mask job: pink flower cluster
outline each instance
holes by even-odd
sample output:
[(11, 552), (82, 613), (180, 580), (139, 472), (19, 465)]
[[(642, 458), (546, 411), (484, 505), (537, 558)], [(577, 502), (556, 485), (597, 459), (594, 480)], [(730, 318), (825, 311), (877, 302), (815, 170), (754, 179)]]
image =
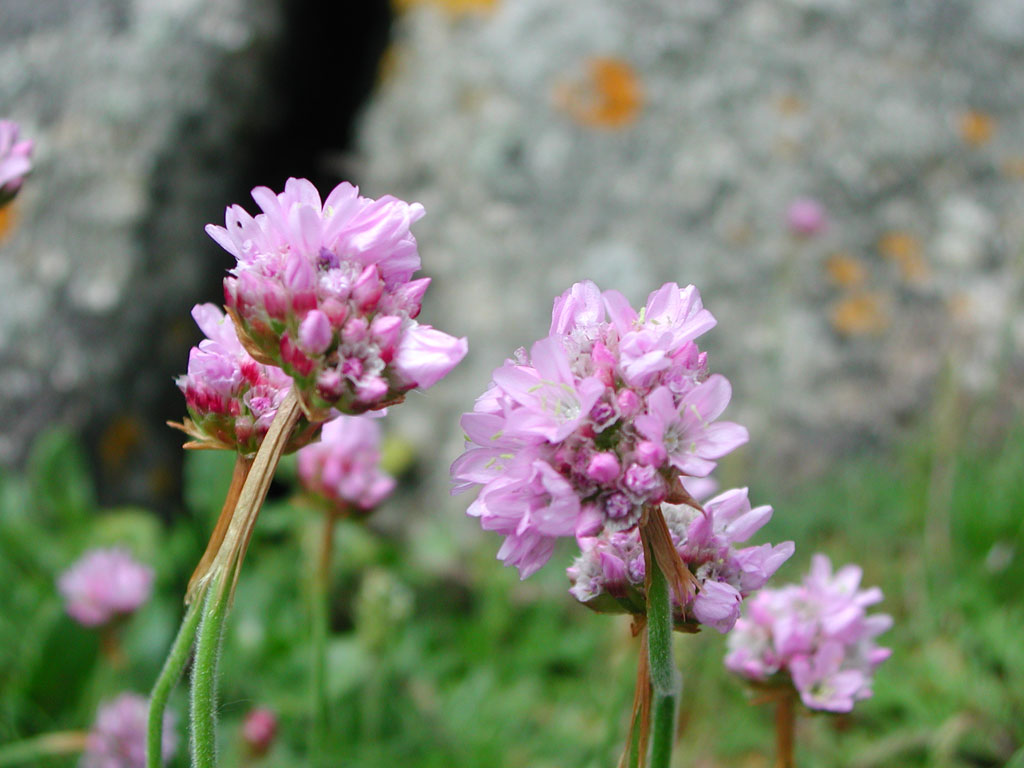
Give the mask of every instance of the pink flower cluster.
[(697, 289), (669, 283), (652, 293), (639, 314), (618, 291), (604, 291), (589, 281), (576, 284), (555, 301), (549, 335), (495, 370), (491, 385), (461, 422), (467, 437), (467, 451), (451, 466), (455, 492), (484, 486), (467, 512), (480, 518), (482, 527), (507, 537), (497, 556), (508, 565), (516, 565), (523, 579), (548, 561), (557, 537), (593, 535), (603, 526), (623, 531), (637, 525), (644, 506), (661, 504), (678, 476), (707, 476), (719, 458), (748, 440), (746, 429), (736, 424), (716, 421), (732, 397), (729, 383), (722, 375), (708, 375), (706, 357), (694, 340), (716, 324), (711, 314), (703, 308)]
[[(131, 693), (124, 693), (101, 706), (87, 740), (87, 745), (80, 764), (80, 768), (142, 768), (146, 765), (145, 754), (149, 703), (145, 697)], [(177, 739), (174, 733), (174, 721), (171, 713), (165, 712), (161, 751), (162, 762), (166, 763), (172, 758), (176, 749)]]
[(132, 613), (150, 597), (153, 583), (153, 573), (151, 569), (139, 563), (125, 550), (117, 548), (89, 550), (58, 578), (58, 588), (64, 598), (66, 611), (73, 618), (83, 625), (92, 627), (106, 624), (116, 617)]
[(811, 198), (796, 198), (788, 207), (786, 215), (787, 226), (793, 234), (805, 237), (810, 237), (821, 233), (828, 227), (828, 220), (825, 208), (819, 201)]
[[(204, 304), (193, 307), (192, 316), (207, 337), (190, 351), (187, 374), (178, 378), (176, 383), (185, 396), (192, 423), (184, 425), (185, 430), (199, 441), (221, 448), (232, 449), (246, 456), (254, 455), (268, 430), (278, 408), (292, 385), (291, 378), (278, 367), (257, 363), (240, 343), (232, 320), (213, 304)], [(308, 424), (300, 423), (291, 438), (289, 450), (294, 450), (309, 441), (313, 433)]]
[(34, 146), (34, 142), (30, 140), (19, 140), (20, 127), (16, 122), (8, 120), (0, 120), (0, 207), (11, 201), (20, 189), (25, 177), (32, 168), (31, 157)]
[(859, 589), (862, 573), (859, 567), (849, 564), (833, 574), (830, 560), (824, 555), (816, 553), (809, 573), (801, 585), (788, 585), (778, 589), (765, 589), (749, 601), (746, 616), (740, 619), (728, 639), (727, 668), (741, 676), (768, 685), (793, 685), (808, 708), (840, 712), (850, 712), (855, 701), (872, 696), (872, 677), (876, 668), (891, 655), (891, 650), (877, 645), (874, 639), (892, 626), (892, 618), (885, 614), (867, 615), (866, 608), (881, 601), (883, 597), (879, 588)]
[(306, 489), (325, 498), (337, 507), (367, 511), (372, 509), (391, 493), (395, 486), (395, 480), (380, 470), (380, 429), (376, 420), (369, 416), (347, 416), (341, 415), (323, 426), (320, 441), (301, 449), (298, 454), (298, 468), (300, 480)]
[(289, 179), (282, 194), (257, 186), (251, 194), (263, 212), (253, 217), (238, 205), (228, 208), (225, 227), (208, 225), (206, 231), (238, 261), (224, 285), (227, 306), (240, 323), (240, 338), (257, 360), (278, 365), (294, 379), (307, 407), (319, 411), (335, 408), (346, 413), (359, 413), (399, 401), (409, 389), (430, 387), (448, 373), (466, 354), (467, 342), (416, 322), (429, 279), (411, 279), (421, 264), (410, 226), (425, 214), (421, 205), (386, 196), (376, 200), (361, 197), (351, 184), (339, 184), (323, 202), (314, 186), (307, 180)]
[[(736, 544), (744, 542), (771, 519), (771, 506), (750, 507), (746, 488), (727, 491), (708, 501), (701, 510), (685, 505), (663, 504), (662, 509), (675, 548), (698, 582), (699, 590), (687, 605), (680, 604), (678, 596), (673, 593), (675, 625), (680, 629), (693, 628), (698, 624), (708, 625), (723, 633), (731, 629), (739, 617), (741, 600), (754, 590), (760, 589), (794, 551), (793, 542), (736, 548)], [(572, 595), (592, 609), (603, 612), (645, 613), (646, 594), (644, 584), (646, 571), (644, 553), (638, 529), (604, 531), (600, 536), (580, 539), (582, 553), (568, 570)]]

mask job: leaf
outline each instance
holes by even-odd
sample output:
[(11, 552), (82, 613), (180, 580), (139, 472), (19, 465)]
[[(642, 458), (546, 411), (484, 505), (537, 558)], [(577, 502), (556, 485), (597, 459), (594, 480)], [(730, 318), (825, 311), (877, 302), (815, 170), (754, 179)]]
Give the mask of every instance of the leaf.
[(79, 443), (66, 429), (55, 427), (40, 434), (33, 443), (27, 463), (29, 484), (35, 504), (52, 516), (54, 522), (63, 525), (70, 525), (81, 521), (94, 510), (96, 503), (95, 491), (86, 457)]

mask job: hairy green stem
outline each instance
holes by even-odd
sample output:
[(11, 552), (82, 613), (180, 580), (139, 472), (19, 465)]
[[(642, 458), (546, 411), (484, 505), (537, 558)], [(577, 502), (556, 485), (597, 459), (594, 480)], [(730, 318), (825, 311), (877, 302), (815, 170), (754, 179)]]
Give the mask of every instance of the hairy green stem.
[(164, 714), (169, 697), (180, 678), (183, 670), (189, 658), (201, 614), (200, 607), (203, 601), (197, 600), (188, 606), (182, 622), (160, 674), (151, 692), (147, 725), (146, 754), (146, 768), (159, 768), (162, 764), (162, 750)]
[(225, 581), (233, 578), (231, 573), (215, 573), (202, 603), (202, 617), (198, 632), (191, 681), (191, 717), (192, 729), (191, 742), (192, 768), (216, 768), (216, 725), (217, 707), (216, 694), (217, 668), (225, 618), (230, 597), (229, 591), (222, 588)]
[(669, 768), (675, 733), (675, 717), (678, 686), (678, 675), (674, 665), (672, 642), (672, 610), (668, 581), (654, 557), (649, 557), (646, 564), (649, 580), (647, 591), (647, 623), (650, 676), (653, 693), (653, 710), (651, 740), (651, 768)]
[(39, 761), (47, 757), (62, 755), (83, 751), (86, 747), (88, 734), (83, 731), (50, 733), (0, 746), (0, 767), (12, 766), (21, 764), (30, 765), (37, 765)]
[(329, 584), (336, 516), (331, 510), (325, 513), (324, 525), (316, 568), (311, 581), (311, 622), (312, 656), (311, 681), (313, 716), (310, 738), (310, 764), (316, 768), (323, 764), (326, 757), (326, 742), (329, 729), (329, 711), (326, 684), (326, 653), (329, 630)]

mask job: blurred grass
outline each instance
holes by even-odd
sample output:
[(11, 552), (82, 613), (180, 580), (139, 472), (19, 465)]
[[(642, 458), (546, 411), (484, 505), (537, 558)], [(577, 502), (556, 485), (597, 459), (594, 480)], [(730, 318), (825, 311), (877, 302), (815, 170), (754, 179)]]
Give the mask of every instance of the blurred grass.
[[(847, 462), (812, 483), (794, 487), (779, 475), (752, 479), (753, 501), (774, 504), (776, 516), (763, 533), (770, 541), (796, 540), (798, 552), (774, 581), (798, 580), (815, 551), (825, 551), (836, 564), (862, 564), (867, 585), (881, 585), (896, 626), (881, 639), (895, 651), (879, 671), (875, 695), (846, 717), (803, 717), (799, 723), (798, 762), (804, 768), (843, 766), (1024, 766), (1024, 503), (1024, 425), (972, 417), (970, 430), (960, 402), (950, 400), (921, 434), (888, 455)], [(591, 614), (568, 597), (563, 569), (573, 554), (568, 541), (545, 569), (524, 583), (494, 560), (498, 539), (480, 536), (468, 549), (456, 545), (458, 528), (475, 522), (459, 517), (432, 525), (435, 537), (453, 531), (441, 557), (430, 555), (431, 542), (409, 542), (348, 522), (337, 531), (328, 668), (332, 764), (359, 767), (396, 766), (432, 768), (614, 766), (625, 737), (637, 650), (626, 620)], [(98, 510), (80, 448), (56, 430), (39, 438), (25, 476), (0, 478), (0, 744), (50, 731), (88, 728), (98, 703), (125, 689), (147, 692), (180, 618), (180, 596), (231, 474), (231, 457), (205, 452), (189, 454), (185, 474), (187, 510), (168, 527), (143, 510)], [(281, 497), (264, 510), (240, 585), (221, 664), (222, 766), (302, 766), (309, 725), (309, 577), (319, 522), (317, 510), (289, 499), (291, 472), (284, 468)], [(676, 639), (685, 688), (677, 766), (770, 766), (773, 716), (766, 707), (752, 705), (741, 686), (723, 671), (724, 637), (707, 632)], [(86, 547), (121, 542), (157, 571), (157, 594), (122, 630), (128, 669), (113, 671), (101, 654), (97, 637), (64, 616), (54, 580)], [(241, 719), (254, 706), (270, 706), (283, 722), (279, 741), (263, 760), (246, 760), (239, 735)], [(172, 698), (181, 734), (178, 765), (184, 765), (184, 691)], [(63, 757), (39, 765), (72, 766), (75, 759)]]

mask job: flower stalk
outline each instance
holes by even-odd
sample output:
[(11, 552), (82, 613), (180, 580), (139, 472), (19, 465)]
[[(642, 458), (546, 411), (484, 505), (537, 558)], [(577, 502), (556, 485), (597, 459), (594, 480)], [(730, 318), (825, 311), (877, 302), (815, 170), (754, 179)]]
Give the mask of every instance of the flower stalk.
[(266, 497), (272, 478), (302, 412), (296, 392), (292, 388), (281, 404), (238, 493), (238, 501), (227, 525), (219, 549), (210, 561), (207, 571), (196, 578), (187, 599), (202, 602), (202, 618), (197, 639), (191, 691), (192, 749), (193, 768), (216, 768), (216, 672), (224, 621), (229, 610), (238, 576), (260, 509)]
[(204, 553), (190, 578), (186, 594), (186, 603), (191, 602), (195, 594), (198, 583), (204, 580), (208, 574), (211, 565), (218, 553), (226, 535), (233, 517), (243, 487), (253, 462), (251, 458), (238, 454), (236, 458), (231, 483), (221, 511)]
[(207, 572), (198, 576), (192, 585), (189, 599), (193, 599), (218, 571), (229, 576), (219, 582), (219, 589), (228, 591), (232, 597), (242, 563), (260, 510), (268, 492), (275, 471), (287, 446), (292, 432), (302, 415), (302, 411), (298, 395), (293, 387), (277, 410), (270, 428), (255, 457), (239, 493), (238, 502), (228, 524), (220, 547), (211, 561)]
[(785, 688), (776, 699), (775, 720), (776, 745), (777, 749), (775, 768), (795, 768), (794, 750), (795, 738), (795, 692)]
[(180, 678), (190, 656), (201, 614), (200, 608), (203, 600), (196, 600), (187, 608), (183, 621), (159, 676), (151, 692), (147, 725), (146, 750), (146, 768), (159, 768), (162, 764), (162, 754), (164, 715), (169, 697)]
[(311, 684), (313, 719), (310, 734), (310, 765), (319, 766), (325, 757), (327, 735), (329, 731), (329, 714), (326, 681), (326, 652), (329, 633), (329, 592), (334, 533), (338, 516), (332, 509), (324, 513), (323, 528), (315, 570), (311, 584), (311, 627), (312, 651)]
[[(657, 557), (655, 547), (659, 539), (656, 525), (646, 524), (640, 528), (644, 548), (647, 582), (647, 638), (649, 673), (652, 697), (650, 768), (666, 768), (670, 766), (672, 750), (674, 745), (676, 705), (680, 686), (678, 673), (674, 663), (672, 643), (673, 617), (669, 576), (663, 571), (662, 558)], [(659, 511), (651, 518), (661, 517)]]
[(216, 572), (202, 601), (201, 619), (197, 635), (195, 656), (191, 680), (191, 710), (192, 734), (190, 742), (193, 768), (216, 768), (216, 717), (217, 711), (216, 688), (216, 677), (225, 617), (230, 599), (230, 591), (222, 586), (233, 578), (231, 572)]

